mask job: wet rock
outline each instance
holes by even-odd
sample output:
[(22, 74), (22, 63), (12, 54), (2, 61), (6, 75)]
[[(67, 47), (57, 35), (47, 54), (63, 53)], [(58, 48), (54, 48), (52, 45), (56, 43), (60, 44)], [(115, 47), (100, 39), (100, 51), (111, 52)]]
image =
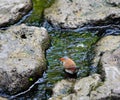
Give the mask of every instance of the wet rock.
[(18, 21), (26, 14), (32, 9), (32, 5), (31, 0), (0, 0), (0, 27), (6, 26), (12, 24), (16, 23)]
[(28, 88), (32, 83), (38, 79), (38, 77), (42, 76), (42, 74), (46, 68), (46, 61), (44, 53), (45, 53), (45, 49), (47, 49), (49, 44), (49, 37), (45, 28), (41, 27), (42, 28), (33, 27), (35, 26), (30, 26), (30, 27), (23, 24), (18, 26), (13, 26), (9, 28), (10, 29), (4, 31), (0, 30), (0, 81), (0, 89), (5, 92), (9, 94), (14, 94), (24, 90)]
[(115, 18), (119, 18), (120, 16), (120, 8), (115, 6), (115, 7), (111, 5), (111, 2), (115, 2), (116, 5), (119, 4), (119, 0), (90, 0), (92, 1), (86, 0), (56, 0), (54, 4), (49, 8), (46, 9), (44, 13), (46, 19), (50, 22), (56, 27), (69, 28), (77, 28), (84, 25), (85, 24), (92, 23), (96, 23), (98, 24), (105, 21), (105, 19), (109, 17), (110, 18), (114, 19)]

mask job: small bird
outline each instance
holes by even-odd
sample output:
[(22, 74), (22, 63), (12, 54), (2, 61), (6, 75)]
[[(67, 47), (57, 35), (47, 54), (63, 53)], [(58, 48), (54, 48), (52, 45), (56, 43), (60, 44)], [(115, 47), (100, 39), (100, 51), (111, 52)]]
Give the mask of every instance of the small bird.
[(63, 64), (64, 70), (64, 71), (71, 76), (75, 77), (73, 76), (75, 75), (76, 77), (78, 70), (78, 69), (75, 62), (71, 59), (68, 57), (66, 56), (59, 59)]

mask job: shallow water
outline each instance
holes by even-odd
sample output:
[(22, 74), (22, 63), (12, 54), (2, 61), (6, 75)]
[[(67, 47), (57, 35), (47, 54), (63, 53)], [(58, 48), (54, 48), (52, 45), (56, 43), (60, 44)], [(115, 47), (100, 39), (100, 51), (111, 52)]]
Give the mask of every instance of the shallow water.
[[(55, 1), (53, 0), (33, 0), (33, 4), (34, 8), (30, 15), (23, 23), (25, 23), (29, 25), (33, 25), (39, 27), (43, 26), (44, 27), (47, 29), (51, 38), (51, 46), (46, 52), (46, 56), (48, 63), (48, 68), (45, 73), (44, 73), (42, 78), (41, 78), (27, 90), (24, 92), (15, 96), (17, 97), (13, 100), (47, 100), (50, 96), (52, 92), (51, 90), (54, 85), (56, 82), (61, 80), (65, 78), (64, 77), (63, 67), (59, 60), (60, 57), (67, 56), (73, 59), (76, 63), (76, 64), (80, 69), (78, 74), (78, 78), (84, 77), (87, 76), (92, 73), (96, 72), (96, 70), (91, 70), (91, 62), (90, 62), (94, 55), (94, 53), (92, 49), (92, 44), (93, 44), (100, 38), (96, 35), (95, 35), (98, 31), (93, 27), (85, 27), (74, 30), (69, 30), (55, 29), (48, 24), (43, 18), (43, 12), (44, 8), (48, 7)], [(92, 29), (93, 31), (89, 30)], [(109, 31), (112, 32), (114, 31)]]
[[(64, 56), (68, 56), (73, 59), (76, 63), (77, 65), (80, 69), (78, 76), (78, 78), (84, 77), (88, 75), (89, 75), (90, 71), (90, 67), (89, 69), (90, 63), (88, 59), (88, 56), (91, 49), (91, 45), (97, 41), (98, 37), (92, 33), (88, 32), (81, 33), (75, 32), (66, 32), (50, 31), (49, 34), (51, 38), (51, 47), (47, 50), (46, 55), (46, 56), (48, 63), (48, 68), (46, 72), (44, 73), (43, 77), (38, 80), (29, 91), (23, 92), (22, 95), (17, 96), (16, 100), (47, 100), (50, 96), (52, 92), (51, 91), (52, 86), (53, 88), (54, 83), (55, 83), (60, 80), (64, 79), (65, 72), (64, 74), (63, 69), (63, 67), (59, 60), (59, 58)], [(92, 52), (91, 53), (92, 55)]]

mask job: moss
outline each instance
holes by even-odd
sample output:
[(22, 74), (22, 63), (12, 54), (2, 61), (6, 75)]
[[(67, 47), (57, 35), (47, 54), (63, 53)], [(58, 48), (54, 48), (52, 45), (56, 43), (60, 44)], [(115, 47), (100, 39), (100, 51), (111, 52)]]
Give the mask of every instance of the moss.
[(32, 0), (33, 4), (33, 10), (31, 16), (28, 16), (30, 17), (26, 19), (25, 23), (30, 24), (28, 25), (32, 25), (39, 26), (40, 25), (40, 21), (41, 23), (44, 19), (42, 18), (44, 17), (43, 14), (44, 9), (49, 7), (53, 4), (55, 0), (48, 0), (50, 1), (46, 0)]
[(30, 76), (29, 81), (33, 81), (33, 77), (32, 79)]

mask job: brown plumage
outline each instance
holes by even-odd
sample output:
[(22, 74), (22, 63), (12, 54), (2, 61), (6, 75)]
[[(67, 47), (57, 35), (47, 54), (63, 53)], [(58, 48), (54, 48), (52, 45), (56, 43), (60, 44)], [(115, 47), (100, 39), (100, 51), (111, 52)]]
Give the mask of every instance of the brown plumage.
[(60, 60), (63, 64), (64, 68), (67, 73), (72, 74), (76, 73), (77, 69), (76, 65), (74, 61), (68, 57), (64, 57), (60, 58)]

